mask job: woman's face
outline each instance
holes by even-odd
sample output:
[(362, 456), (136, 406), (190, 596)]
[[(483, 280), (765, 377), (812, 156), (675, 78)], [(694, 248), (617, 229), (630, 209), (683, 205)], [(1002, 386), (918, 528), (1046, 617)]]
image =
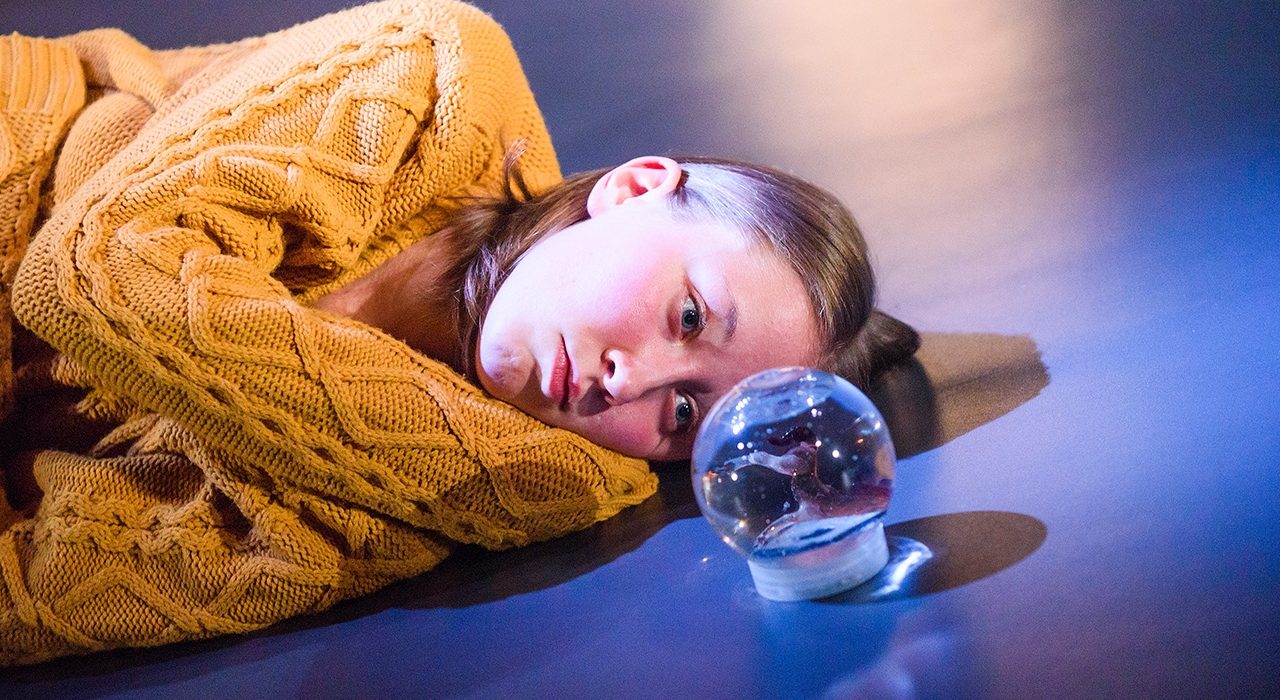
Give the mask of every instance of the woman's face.
[(754, 372), (774, 366), (813, 364), (818, 356), (816, 321), (800, 277), (770, 249), (748, 243), (740, 233), (715, 223), (681, 221), (672, 216), (661, 196), (634, 197), (539, 241), (517, 263), (496, 294), (481, 329), (474, 359), (484, 389), (548, 424), (578, 433), (594, 442), (632, 456), (658, 460), (688, 457), (700, 417), (736, 382)]

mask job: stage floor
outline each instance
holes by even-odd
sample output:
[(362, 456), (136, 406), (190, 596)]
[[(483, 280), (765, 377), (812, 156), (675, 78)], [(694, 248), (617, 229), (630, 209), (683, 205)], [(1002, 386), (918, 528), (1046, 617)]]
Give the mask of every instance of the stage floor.
[[(638, 0), (610, 3), (479, 0), (513, 36), (567, 172), (610, 164), (647, 152), (725, 155), (768, 163), (810, 178), (847, 200), (866, 232), (880, 279), (882, 307), (923, 331), (923, 352), (875, 390), (901, 455), (887, 529), (897, 555), (923, 544), (932, 554), (835, 599), (775, 604), (756, 596), (745, 563), (720, 542), (694, 506), (686, 464), (663, 466), (660, 496), (586, 532), (510, 553), (464, 551), (431, 573), (329, 611), (252, 635), (152, 650), (116, 652), (0, 672), (2, 697), (472, 697), (476, 698), (1259, 697), (1280, 695), (1280, 424), (1280, 7), (1276, 3), (946, 2), (891, 3)], [(353, 3), (326, 1), (51, 0), (0, 4), (0, 30), (55, 36), (94, 26), (119, 25), (155, 47), (216, 42), (274, 30)]]

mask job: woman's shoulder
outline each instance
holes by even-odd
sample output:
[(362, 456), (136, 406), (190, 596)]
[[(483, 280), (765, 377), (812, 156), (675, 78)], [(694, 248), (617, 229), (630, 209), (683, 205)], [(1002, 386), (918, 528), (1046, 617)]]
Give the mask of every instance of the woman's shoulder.
[(474, 6), (453, 0), (383, 0), (332, 13), (282, 30), (217, 47), (198, 47), (154, 54), (163, 61), (179, 61), (197, 57), (201, 72), (187, 71), (190, 83), (176, 87), (175, 98), (162, 112), (185, 112), (187, 117), (206, 122), (209, 112), (257, 102), (262, 95), (273, 92), (272, 102), (298, 94), (319, 95), (342, 84), (369, 99), (405, 95), (412, 112), (428, 108), (433, 99), (454, 92), (500, 93), (513, 76), (524, 87), (524, 77), (509, 38), (496, 20)]
[(299, 58), (306, 57), (313, 59), (330, 54), (355, 54), (372, 57), (396, 48), (411, 46), (423, 41), (430, 42), (441, 61), (459, 57), (453, 47), (466, 47), (468, 62), (491, 53), (502, 59), (515, 58), (509, 38), (496, 20), (475, 6), (455, 0), (382, 0), (331, 13), (263, 36), (259, 45), (269, 51), (280, 51)]

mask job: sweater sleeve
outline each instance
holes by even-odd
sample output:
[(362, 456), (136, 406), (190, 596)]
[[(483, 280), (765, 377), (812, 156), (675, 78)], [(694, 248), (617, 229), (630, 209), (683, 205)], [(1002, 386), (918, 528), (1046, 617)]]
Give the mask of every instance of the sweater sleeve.
[(306, 307), (295, 300), (283, 280), (332, 275), (356, 261), (371, 240), (390, 235), (399, 220), (496, 176), (502, 140), (527, 137), (550, 159), (544, 131), (506, 36), (483, 13), (449, 3), (390, 2), (361, 8), (283, 33), (222, 80), (143, 131), (133, 144), (55, 211), (23, 261), (14, 290), (15, 314), (26, 325), (98, 378), (102, 385), (170, 418), (230, 459), (200, 465), (229, 479), (267, 489), (350, 503), (459, 541), (499, 548), (551, 537), (591, 524), (651, 495), (657, 482), (643, 462), (619, 456), (487, 397), (446, 367), (369, 327)]

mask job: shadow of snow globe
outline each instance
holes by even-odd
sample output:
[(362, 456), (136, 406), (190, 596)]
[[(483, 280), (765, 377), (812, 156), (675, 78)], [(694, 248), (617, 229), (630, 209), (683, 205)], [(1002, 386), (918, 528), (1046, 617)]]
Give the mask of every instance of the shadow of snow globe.
[(742, 380), (713, 406), (696, 436), (691, 463), (694, 493), (702, 513), (727, 544), (746, 557), (756, 590), (764, 598), (783, 601), (823, 598), (852, 588), (875, 576), (890, 558), (882, 521), (891, 495), (896, 455), (884, 421), (871, 401), (847, 380), (816, 369), (791, 367), (766, 370)]

